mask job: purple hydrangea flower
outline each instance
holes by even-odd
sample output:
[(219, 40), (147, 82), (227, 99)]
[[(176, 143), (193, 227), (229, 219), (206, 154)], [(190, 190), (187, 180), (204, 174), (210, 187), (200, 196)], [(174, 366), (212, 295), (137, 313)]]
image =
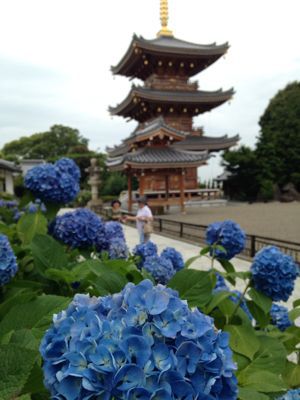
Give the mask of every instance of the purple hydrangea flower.
[(5, 235), (1, 234), (0, 235), (0, 286), (2, 286), (8, 283), (15, 275), (17, 273), (18, 267), (14, 253), (11, 247), (8, 239)]
[(295, 281), (298, 275), (298, 270), (293, 258), (280, 251), (276, 246), (267, 246), (258, 252), (254, 258), (251, 268), (252, 276), (254, 287), (275, 301), (287, 301), (293, 291)]
[(227, 251), (225, 252), (219, 249), (215, 249), (215, 255), (217, 258), (229, 260), (238, 254), (244, 249), (246, 241), (246, 237), (245, 232), (241, 229), (239, 225), (234, 222), (230, 220), (226, 220), (222, 222), (216, 222), (209, 225), (206, 232), (206, 242), (210, 245), (216, 244), (222, 246)]
[(190, 311), (186, 302), (181, 300), (176, 292), (161, 285), (154, 286), (148, 279), (136, 285), (129, 282), (120, 293), (109, 296), (97, 298), (86, 295), (76, 295), (73, 301), (66, 310), (54, 316), (52, 325), (43, 338), (40, 349), (43, 360), (44, 381), (51, 394), (51, 398), (84, 400), (100, 398), (109, 400), (160, 399), (172, 400), (179, 399), (191, 400), (196, 399), (237, 399), (237, 381), (234, 374), (236, 367), (232, 360), (232, 353), (229, 347), (229, 333), (215, 330), (212, 319), (196, 310)]

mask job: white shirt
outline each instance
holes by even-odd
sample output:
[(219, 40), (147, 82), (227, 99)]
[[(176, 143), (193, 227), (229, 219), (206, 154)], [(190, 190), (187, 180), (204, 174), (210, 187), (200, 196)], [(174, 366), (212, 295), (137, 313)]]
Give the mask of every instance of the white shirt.
[[(139, 208), (137, 212), (137, 217), (142, 217), (151, 218), (153, 217), (152, 213), (150, 209), (146, 204), (143, 208)], [(137, 220), (136, 223), (137, 228), (139, 232), (143, 231), (144, 221), (141, 221)]]

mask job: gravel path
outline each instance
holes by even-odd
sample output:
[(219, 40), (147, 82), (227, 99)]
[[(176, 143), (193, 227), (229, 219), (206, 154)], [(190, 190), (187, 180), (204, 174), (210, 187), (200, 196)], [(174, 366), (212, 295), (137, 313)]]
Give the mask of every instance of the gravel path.
[(208, 225), (213, 222), (227, 219), (231, 219), (240, 224), (243, 229), (249, 234), (255, 234), (260, 236), (264, 236), (272, 238), (292, 241), (300, 243), (300, 202), (286, 203), (273, 202), (271, 203), (257, 203), (253, 204), (241, 203), (230, 203), (226, 206), (204, 207), (192, 207), (187, 209), (187, 213), (183, 215), (177, 212), (171, 211), (169, 215), (162, 216), (162, 218), (191, 223)]

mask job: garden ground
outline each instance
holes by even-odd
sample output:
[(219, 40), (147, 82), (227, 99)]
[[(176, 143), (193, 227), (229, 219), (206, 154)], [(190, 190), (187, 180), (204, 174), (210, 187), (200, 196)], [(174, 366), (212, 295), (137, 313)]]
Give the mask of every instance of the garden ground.
[(193, 207), (187, 209), (187, 213), (183, 215), (172, 209), (170, 214), (162, 217), (162, 218), (174, 220), (182, 222), (207, 225), (213, 222), (227, 219), (231, 219), (238, 223), (248, 234), (250, 234), (291, 241), (300, 242), (300, 202), (284, 203), (275, 202), (267, 203), (255, 203), (253, 204), (229, 202), (227, 206), (203, 207)]
[[(198, 255), (200, 251), (200, 247), (177, 240), (169, 238), (156, 234), (152, 234), (151, 239), (158, 247), (160, 253), (165, 247), (173, 247), (177, 250), (182, 254), (185, 261), (192, 257)], [(139, 241), (137, 231), (136, 229), (128, 226), (124, 225), (125, 234), (127, 243), (131, 251)], [(204, 256), (192, 263), (193, 268), (204, 270), (208, 270), (211, 266), (211, 260)], [(248, 271), (250, 267), (250, 262), (238, 258), (234, 258), (232, 261), (237, 271)], [(290, 309), (292, 306), (293, 301), (300, 298), (300, 278), (298, 278), (296, 282), (296, 286), (293, 294), (285, 305)], [(244, 286), (244, 281), (237, 279), (237, 289), (243, 292)], [(215, 264), (215, 268), (222, 270), (222, 268)]]

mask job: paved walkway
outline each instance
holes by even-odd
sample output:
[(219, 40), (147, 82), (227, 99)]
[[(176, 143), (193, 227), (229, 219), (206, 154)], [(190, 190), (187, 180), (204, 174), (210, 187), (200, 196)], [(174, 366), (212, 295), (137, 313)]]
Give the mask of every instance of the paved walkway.
[[(197, 246), (173, 239), (155, 234), (151, 234), (151, 239), (158, 247), (160, 253), (164, 248), (169, 246), (174, 248), (182, 254), (185, 261), (192, 257), (196, 256), (200, 252), (201, 248)], [(128, 245), (131, 251), (139, 241), (137, 230), (134, 228), (124, 225), (125, 234)], [(203, 270), (208, 270), (211, 266), (211, 260), (207, 257), (203, 256), (198, 260), (194, 262), (191, 266), (193, 268)], [(250, 267), (251, 263), (247, 261), (238, 258), (234, 258), (232, 262), (235, 267), (236, 271), (248, 271)], [(300, 298), (300, 278), (298, 278), (296, 283), (296, 287), (293, 294), (285, 305), (289, 308), (291, 308), (292, 304), (295, 299)], [(237, 278), (237, 284), (235, 288), (243, 292), (244, 286), (244, 281)], [(215, 268), (221, 270), (219, 271), (224, 271), (221, 266), (216, 263)]]

